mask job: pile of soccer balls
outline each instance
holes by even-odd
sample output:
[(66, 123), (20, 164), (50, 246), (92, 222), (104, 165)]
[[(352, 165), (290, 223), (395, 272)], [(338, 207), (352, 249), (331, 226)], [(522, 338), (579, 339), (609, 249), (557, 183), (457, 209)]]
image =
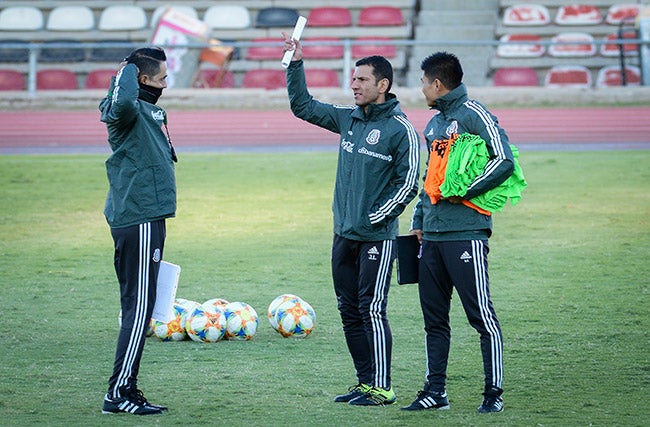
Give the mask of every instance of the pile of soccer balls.
[[(198, 342), (217, 342), (224, 339), (233, 340), (251, 340), (256, 333), (258, 325), (258, 315), (253, 307), (243, 302), (229, 302), (220, 298), (214, 298), (201, 303), (177, 297), (173, 305), (173, 318), (167, 322), (153, 319), (146, 336), (155, 336), (163, 341), (181, 341), (188, 338)], [(268, 307), (268, 318), (272, 328), (285, 337), (306, 337), (314, 330), (315, 313), (311, 305), (298, 296), (291, 294), (283, 294), (274, 299)]]

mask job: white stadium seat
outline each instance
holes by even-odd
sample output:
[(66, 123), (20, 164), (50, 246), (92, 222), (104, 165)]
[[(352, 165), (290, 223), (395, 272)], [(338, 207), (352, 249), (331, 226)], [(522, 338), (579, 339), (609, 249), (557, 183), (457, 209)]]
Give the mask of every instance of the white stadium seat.
[(43, 29), (44, 21), (43, 15), (39, 8), (28, 6), (14, 6), (5, 8), (0, 13), (0, 31), (34, 31)]
[(92, 10), (86, 6), (79, 5), (77, 6), (56, 6), (50, 13), (47, 22), (46, 29), (50, 31), (86, 31), (94, 29), (95, 21)]
[(238, 5), (216, 5), (208, 8), (205, 13), (203, 21), (206, 22), (211, 29), (245, 29), (251, 27), (251, 19), (249, 11), (246, 7)]
[(101, 13), (98, 28), (103, 31), (120, 31), (139, 30), (144, 29), (147, 25), (147, 18), (145, 12), (141, 7), (133, 5), (113, 5), (105, 8)]

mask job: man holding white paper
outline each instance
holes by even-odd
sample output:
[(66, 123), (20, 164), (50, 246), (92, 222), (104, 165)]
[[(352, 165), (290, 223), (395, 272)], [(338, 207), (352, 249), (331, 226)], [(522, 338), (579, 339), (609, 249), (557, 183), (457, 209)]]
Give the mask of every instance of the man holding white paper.
[(103, 404), (102, 413), (117, 413), (124, 412), (140, 415), (160, 414), (168, 408), (147, 401), (137, 384), (140, 362), (144, 346), (146, 330), (149, 324), (156, 299), (157, 282), (166, 234), (165, 219), (175, 216), (176, 204), (176, 188), (174, 166), (175, 156), (171, 142), (161, 128), (167, 123), (165, 111), (155, 104), (166, 86), (167, 69), (165, 52), (156, 46), (134, 50), (121, 64), (116, 76), (112, 79), (108, 94), (100, 103), (101, 119), (106, 125), (112, 154), (106, 161), (107, 177), (110, 184), (104, 212), (114, 241), (114, 265), (120, 288), (122, 319), (115, 355), (113, 370)]
[(297, 117), (340, 135), (338, 164), (333, 204), (334, 232), (331, 261), (334, 286), (346, 341), (356, 371), (357, 383), (344, 394), (335, 397), (335, 402), (346, 402), (352, 405), (377, 406), (395, 403), (396, 397), (391, 385), (392, 336), (387, 316), (387, 299), (395, 253), (394, 244), (398, 229), (398, 217), (417, 193), (420, 147), (417, 133), (402, 111), (395, 95), (390, 92), (393, 81), (393, 68), (383, 56), (371, 56), (357, 61), (351, 84), (355, 105), (341, 106), (323, 103), (313, 99), (306, 86), (300, 41), (285, 35), (284, 53), (294, 51), (287, 69), (287, 88), (292, 111)]

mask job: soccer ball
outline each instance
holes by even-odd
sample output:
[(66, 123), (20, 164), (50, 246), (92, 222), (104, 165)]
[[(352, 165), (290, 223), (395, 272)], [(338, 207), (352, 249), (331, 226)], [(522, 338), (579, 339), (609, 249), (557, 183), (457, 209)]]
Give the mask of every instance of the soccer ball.
[(274, 330), (278, 331), (278, 325), (275, 316), (278, 306), (283, 303), (287, 301), (292, 300), (296, 301), (301, 300), (298, 296), (291, 294), (282, 294), (275, 298), (270, 304), (268, 308), (267, 314), (269, 322)]
[(226, 331), (225, 336), (228, 339), (243, 340), (248, 340), (252, 339), (256, 332), (258, 324), (258, 315), (251, 305), (241, 302), (233, 302), (228, 304), (227, 304), (224, 311), (226, 319)]
[(182, 315), (186, 312), (184, 307), (177, 303), (173, 303), (173, 311), (174, 317), (168, 322), (161, 321), (156, 319), (152, 319), (153, 327), (153, 334), (163, 341), (181, 341), (185, 339), (187, 335), (185, 330), (182, 326)]
[(212, 305), (221, 307), (223, 309), (230, 302), (226, 300), (221, 298), (213, 298), (203, 302), (203, 305)]
[(277, 307), (275, 315), (275, 320), (278, 326), (277, 330), (283, 337), (306, 337), (314, 330), (315, 313), (311, 305), (300, 298), (298, 301), (291, 299), (282, 303)]
[(189, 316), (186, 323), (186, 331), (188, 335), (192, 340), (200, 342), (217, 342), (223, 338), (226, 328), (226, 319), (223, 311), (219, 308), (215, 306), (210, 306), (198, 305)]
[(196, 308), (200, 306), (198, 302), (181, 298), (177, 298), (174, 303), (182, 306), (183, 310), (181, 317), (181, 326), (185, 331), (187, 324), (187, 320), (189, 316), (194, 310)]

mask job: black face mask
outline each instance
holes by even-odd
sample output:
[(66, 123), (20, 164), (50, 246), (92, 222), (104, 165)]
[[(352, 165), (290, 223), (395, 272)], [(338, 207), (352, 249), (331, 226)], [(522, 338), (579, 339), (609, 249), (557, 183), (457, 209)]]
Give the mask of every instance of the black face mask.
[(159, 88), (143, 84), (144, 83), (139, 83), (139, 94), (138, 98), (144, 101), (152, 104), (156, 104), (158, 100), (162, 93), (163, 89), (162, 87)]

